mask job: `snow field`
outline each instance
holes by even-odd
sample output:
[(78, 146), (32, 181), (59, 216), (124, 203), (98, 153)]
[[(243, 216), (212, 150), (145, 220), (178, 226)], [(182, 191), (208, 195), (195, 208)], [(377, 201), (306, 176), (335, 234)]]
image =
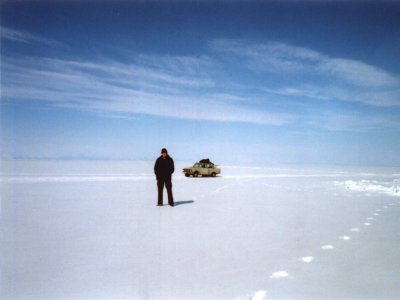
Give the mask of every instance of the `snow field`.
[(400, 204), (395, 192), (398, 178), (393, 172), (363, 172), (351, 170), (300, 168), (257, 168), (234, 166), (225, 166), (221, 178), (187, 178), (180, 174), (180, 165), (172, 181), (176, 206), (156, 207), (156, 186), (152, 171), (152, 163), (89, 162), (77, 165), (72, 162), (53, 162), (36, 164), (29, 162), (2, 170), (1, 183), (2, 196), (1, 243), (3, 255), (1, 299), (59, 299), (90, 298), (113, 299), (117, 298), (140, 299), (241, 299), (298, 298), (400, 298), (396, 273), (400, 267), (398, 249), (400, 237), (396, 230)]

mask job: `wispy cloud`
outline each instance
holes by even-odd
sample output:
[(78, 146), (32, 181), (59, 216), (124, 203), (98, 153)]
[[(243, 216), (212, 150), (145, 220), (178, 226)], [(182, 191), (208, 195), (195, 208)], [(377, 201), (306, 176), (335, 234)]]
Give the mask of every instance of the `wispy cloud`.
[(5, 58), (2, 67), (7, 76), (3, 83), (3, 99), (29, 99), (49, 102), (58, 106), (93, 111), (143, 114), (194, 120), (202, 120), (228, 122), (241, 122), (263, 124), (278, 126), (292, 122), (293, 118), (287, 114), (264, 111), (242, 105), (236, 96), (227, 94), (223, 97), (213, 89), (215, 82), (203, 74), (197, 74), (187, 66), (193, 63), (188, 59), (178, 58), (184, 61), (187, 67), (177, 70), (173, 67), (160, 70), (153, 67), (136, 64), (122, 64), (114, 61), (102, 62), (85, 62), (48, 59), (33, 59), (29, 58), (17, 59)]
[[(297, 97), (301, 96), (314, 98), (319, 100), (348, 101), (361, 103), (368, 106), (385, 107), (400, 107), (400, 78), (398, 74), (393, 74), (377, 67), (355, 60), (331, 57), (310, 49), (288, 45), (283, 43), (269, 42), (259, 44), (241, 40), (229, 40), (222, 39), (211, 41), (210, 47), (219, 53), (232, 55), (241, 58), (248, 69), (257, 72), (271, 73), (286, 78), (281, 80), (281, 86), (265, 90), (271, 93), (289, 97)], [(297, 84), (293, 85), (290, 81), (294, 77)]]
[[(239, 122), (277, 126), (300, 124), (326, 130), (369, 130), (376, 128), (400, 126), (393, 118), (385, 118), (384, 113), (371, 113), (372, 108), (400, 108), (400, 80), (397, 75), (360, 61), (329, 57), (314, 50), (278, 42), (254, 43), (242, 40), (221, 40), (210, 41), (210, 51), (207, 55), (183, 56), (141, 54), (126, 62), (108, 59), (86, 61), (59, 59), (2, 56), (2, 100), (30, 100), (43, 101), (59, 107), (91, 111), (112, 116), (142, 114), (165, 117), (204, 121)], [(2, 28), (2, 37), (24, 43), (48, 41), (40, 37), (14, 30)], [(368, 114), (364, 115), (347, 110), (330, 111), (327, 103), (341, 104), (348, 103), (368, 108)], [(237, 74), (227, 74), (232, 64)], [(278, 80), (260, 81), (259, 77)]]
[(138, 64), (145, 65), (153, 69), (161, 70), (165, 72), (170, 72), (174, 74), (195, 75), (197, 76), (202, 75), (208, 75), (210, 71), (216, 69), (215, 60), (210, 57), (206, 55), (188, 56), (155, 55), (144, 54), (140, 54), (134, 59)]
[(347, 59), (333, 58), (327, 58), (320, 61), (318, 66), (321, 73), (327, 73), (327, 75), (333, 75), (345, 82), (356, 86), (372, 88), (392, 88), (400, 86), (400, 78), (383, 70), (359, 61)]
[(30, 44), (32, 43), (53, 44), (58, 44), (60, 43), (52, 39), (46, 38), (42, 36), (30, 33), (25, 31), (8, 28), (1, 26), (0, 29), (0, 37), (3, 39), (9, 40), (15, 42)]
[(210, 42), (210, 46), (214, 51), (227, 53), (242, 57), (244, 59), (244, 63), (248, 65), (248, 67), (256, 71), (267, 72), (281, 72), (290, 73), (302, 71), (317, 64), (324, 57), (316, 51), (304, 48), (291, 46), (278, 42), (254, 43), (244, 40), (219, 39)]
[(277, 88), (273, 89), (265, 88), (262, 90), (269, 94), (273, 94), (288, 97), (295, 97), (308, 98), (324, 100), (329, 100), (329, 98), (322, 90), (315, 86), (300, 86), (296, 87), (287, 87)]
[(377, 128), (382, 129), (400, 129), (400, 121), (395, 117), (378, 112), (372, 115), (367, 116), (359, 111), (349, 110), (342, 110), (338, 111), (326, 111), (319, 114), (315, 114), (304, 120), (314, 127), (318, 126), (320, 129), (324, 129), (329, 131), (352, 132), (358, 132), (367, 133), (372, 131), (376, 131)]

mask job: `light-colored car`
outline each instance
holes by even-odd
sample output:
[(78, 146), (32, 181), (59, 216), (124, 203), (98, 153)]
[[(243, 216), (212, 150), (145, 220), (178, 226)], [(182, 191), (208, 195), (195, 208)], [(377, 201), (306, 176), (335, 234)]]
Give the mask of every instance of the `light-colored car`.
[(208, 159), (203, 159), (196, 163), (191, 167), (187, 167), (183, 168), (183, 173), (184, 173), (186, 177), (193, 176), (193, 177), (197, 177), (200, 175), (204, 177), (211, 176), (211, 177), (215, 177), (219, 174), (221, 173), (221, 169), (219, 168), (213, 163)]

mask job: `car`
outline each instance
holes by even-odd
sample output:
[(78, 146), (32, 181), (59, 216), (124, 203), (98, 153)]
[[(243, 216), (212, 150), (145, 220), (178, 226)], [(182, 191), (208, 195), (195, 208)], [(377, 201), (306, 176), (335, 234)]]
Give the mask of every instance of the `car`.
[(184, 173), (186, 177), (191, 177), (189, 176), (197, 177), (200, 175), (203, 177), (212, 176), (210, 177), (215, 177), (219, 174), (221, 173), (221, 169), (219, 168), (213, 163), (208, 159), (203, 159), (198, 162), (197, 162), (191, 167), (187, 167), (183, 168), (183, 173)]

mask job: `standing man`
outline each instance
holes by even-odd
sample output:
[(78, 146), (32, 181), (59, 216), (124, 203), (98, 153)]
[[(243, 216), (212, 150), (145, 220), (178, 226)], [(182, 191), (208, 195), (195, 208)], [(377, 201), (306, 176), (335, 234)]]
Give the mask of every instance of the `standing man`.
[(163, 206), (163, 189), (165, 184), (165, 188), (166, 186), (168, 197), (168, 204), (173, 207), (174, 205), (172, 190), (172, 180), (171, 178), (174, 171), (174, 162), (172, 158), (168, 154), (167, 150), (164, 147), (161, 151), (161, 156), (156, 160), (154, 168), (155, 173), (157, 181), (158, 191), (158, 206)]

